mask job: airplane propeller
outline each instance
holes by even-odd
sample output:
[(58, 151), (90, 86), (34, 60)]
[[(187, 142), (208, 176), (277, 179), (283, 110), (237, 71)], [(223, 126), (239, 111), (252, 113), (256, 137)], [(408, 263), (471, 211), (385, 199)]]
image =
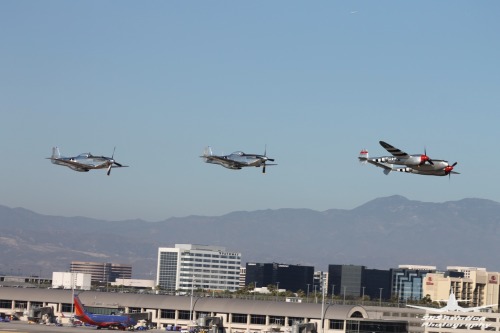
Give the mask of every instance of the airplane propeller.
[(116, 147), (114, 147), (113, 153), (111, 158), (108, 161), (109, 166), (108, 164), (107, 174), (108, 176), (110, 175), (113, 164), (119, 166), (117, 167), (122, 167), (122, 164), (119, 163), (114, 160), (114, 155)]
[(426, 164), (424, 163), (427, 162), (431, 165), (434, 165), (433, 161), (429, 158), (426, 152), (426, 150), (424, 147), (424, 153), (425, 154), (421, 155), (421, 161), (420, 165)]
[(446, 167), (444, 169), (445, 174), (447, 174), (451, 180), (451, 173), (455, 165), (456, 167), (457, 163), (458, 162), (456, 162), (451, 165), (449, 165)]
[(267, 157), (267, 145), (265, 145), (265, 150), (263, 155), (262, 156), (263, 160), (262, 165), (262, 173), (265, 174), (266, 168), (266, 161), (269, 161), (274, 162), (274, 159), (270, 158)]

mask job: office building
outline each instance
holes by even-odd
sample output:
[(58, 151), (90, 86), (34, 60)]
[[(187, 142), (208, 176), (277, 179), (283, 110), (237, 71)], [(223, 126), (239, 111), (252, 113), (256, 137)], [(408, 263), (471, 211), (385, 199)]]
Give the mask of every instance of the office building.
[(75, 273), (80, 273), (91, 274), (91, 279), (92, 283), (105, 283), (114, 282), (118, 278), (127, 279), (131, 279), (132, 275), (132, 265), (109, 263), (93, 262), (71, 261), (70, 272)]
[(70, 289), (87, 290), (91, 290), (91, 274), (83, 273), (59, 272), (52, 272), (52, 288), (57, 289)]
[(399, 265), (397, 269), (392, 269), (392, 286), (391, 297), (395, 298), (401, 301), (412, 300), (420, 300), (425, 296), (422, 292), (423, 288), (423, 283), (425, 276), (429, 273), (436, 273), (436, 266), (408, 265)]
[(498, 272), (488, 272), (483, 268), (449, 266), (445, 272), (428, 273), (425, 278), (423, 286), (423, 296), (429, 295), (432, 300), (437, 300), (448, 299), (451, 290), (454, 293), (456, 300), (465, 302), (465, 307), (474, 307), (495, 304), (493, 310), (498, 310), (499, 296), (499, 287), (498, 282), (500, 275)]
[(157, 278), (157, 284), (163, 289), (169, 291), (187, 291), (191, 289), (216, 290), (225, 290), (234, 291), (239, 289), (239, 285), (241, 258), (241, 253), (227, 251), (224, 247), (203, 245), (183, 244), (177, 244), (172, 248), (161, 247), (158, 251)]
[(364, 266), (350, 265), (329, 265), (328, 284), (328, 294), (332, 294), (342, 296), (354, 298), (361, 297), (366, 297), (370, 299), (389, 299), (391, 294), (391, 270), (368, 269)]
[(391, 269), (387, 270), (373, 269), (364, 268), (362, 276), (362, 295), (372, 300), (386, 300), (390, 298), (391, 294), (391, 277), (392, 271)]
[(259, 287), (266, 287), (269, 285), (276, 285), (278, 288), (295, 292), (299, 290), (306, 291), (309, 289), (313, 292), (314, 274), (314, 267), (310, 266), (293, 265), (273, 263), (246, 263), (246, 276), (245, 283), (246, 285), (255, 284)]

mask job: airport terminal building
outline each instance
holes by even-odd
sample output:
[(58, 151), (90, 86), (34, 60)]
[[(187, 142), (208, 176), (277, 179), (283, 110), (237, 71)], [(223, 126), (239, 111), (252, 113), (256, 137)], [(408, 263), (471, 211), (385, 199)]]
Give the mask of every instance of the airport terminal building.
[[(199, 322), (207, 318), (217, 318), (217, 324), (209, 327), (210, 332), (223, 333), (241, 333), (296, 332), (301, 333), (378, 332), (437, 332), (449, 333), (473, 330), (490, 331), (500, 331), (500, 314), (487, 312), (430, 314), (423, 310), (400, 307), (388, 307), (353, 305), (310, 303), (293, 303), (278, 301), (264, 301), (248, 299), (223, 298), (114, 293), (86, 291), (79, 295), (87, 310), (94, 313), (106, 313), (122, 311), (126, 313), (148, 313), (152, 326), (163, 329), (170, 327), (187, 327), (195, 321)], [(35, 307), (53, 307), (56, 316), (70, 318), (72, 306), (72, 294), (70, 290), (0, 287), (0, 312), (7, 314), (15, 314), (19, 316)]]

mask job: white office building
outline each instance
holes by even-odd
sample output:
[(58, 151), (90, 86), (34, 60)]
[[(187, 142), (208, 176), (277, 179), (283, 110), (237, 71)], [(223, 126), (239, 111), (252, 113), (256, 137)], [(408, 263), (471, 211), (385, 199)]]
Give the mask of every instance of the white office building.
[(53, 272), (52, 279), (52, 288), (61, 289), (69, 289), (90, 290), (91, 288), (91, 274), (83, 273), (61, 272)]
[(183, 244), (176, 244), (174, 248), (158, 248), (157, 284), (163, 289), (169, 291), (187, 291), (192, 289), (215, 290), (225, 290), (234, 291), (239, 289), (240, 270), (241, 260), (241, 253), (227, 251), (224, 247), (203, 245)]

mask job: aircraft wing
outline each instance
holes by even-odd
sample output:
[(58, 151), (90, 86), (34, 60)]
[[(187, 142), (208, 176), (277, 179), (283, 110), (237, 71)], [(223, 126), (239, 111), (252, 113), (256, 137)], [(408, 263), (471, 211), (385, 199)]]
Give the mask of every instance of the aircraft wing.
[(474, 312), (478, 311), (482, 309), (490, 308), (499, 305), (497, 304), (490, 304), (492, 305), (488, 305), (475, 307), (461, 308), (461, 311), (468, 312)]
[(364, 162), (363, 163), (367, 162), (371, 164), (384, 169), (383, 171), (385, 175), (388, 175), (391, 171), (395, 171), (392, 164), (390, 164), (382, 162), (378, 162), (372, 159), (371, 159), (364, 157), (359, 157), (360, 162)]
[(391, 154), (396, 157), (406, 159), (410, 157), (407, 153), (400, 150), (401, 149), (396, 148), (389, 144), (383, 141), (380, 141), (379, 144)]
[(436, 308), (420, 306), (406, 304), (408, 305), (405, 306), (409, 307), (424, 310), (431, 312), (446, 312), (449, 310), (443, 310), (443, 308)]

